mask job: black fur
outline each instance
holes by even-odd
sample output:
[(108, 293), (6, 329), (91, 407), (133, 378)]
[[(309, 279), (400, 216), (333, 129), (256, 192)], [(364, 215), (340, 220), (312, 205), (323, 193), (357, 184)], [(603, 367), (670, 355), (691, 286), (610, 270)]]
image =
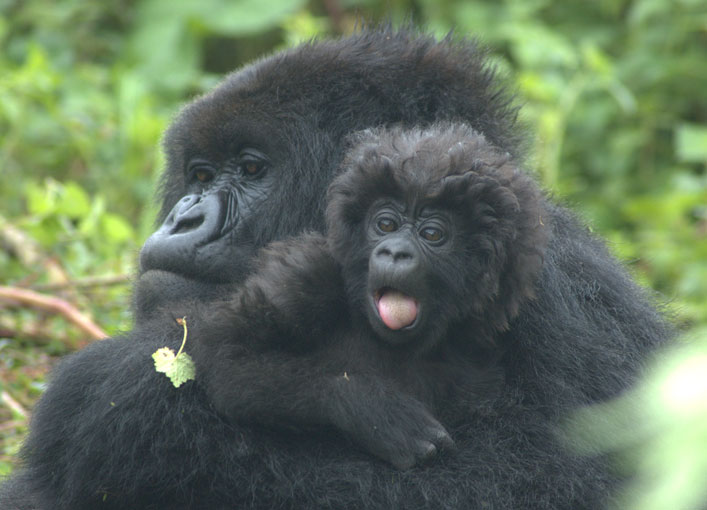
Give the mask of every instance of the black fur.
[[(193, 355), (200, 370), (197, 380), (205, 387), (217, 409), (235, 421), (304, 429), (333, 426), (375, 455), (405, 469), (454, 443), (442, 424), (429, 413), (442, 417), (445, 426), (469, 422), (482, 400), (490, 400), (501, 385), (500, 369), (481, 352), (502, 350), (494, 340), (533, 292), (547, 238), (540, 195), (532, 181), (467, 126), (453, 125), (423, 130), (369, 130), (355, 138), (357, 145), (344, 162), (344, 171), (330, 187), (327, 211), (328, 238), (314, 234), (272, 244), (259, 255), (255, 274), (248, 278), (235, 297), (220, 306), (190, 307), (188, 312), (197, 317)], [(378, 313), (380, 297), (403, 291), (416, 305), (415, 319), (400, 325), (387, 326)], [(379, 229), (381, 219), (389, 222), (387, 232)]]
[[(257, 250), (271, 241), (324, 226), (325, 191), (341, 161), (348, 133), (382, 125), (424, 126), (443, 120), (468, 122), (494, 146), (518, 159), (521, 151), (514, 112), (476, 45), (384, 29), (339, 40), (313, 43), (264, 59), (228, 77), (216, 90), (188, 105), (170, 129), (166, 139), (168, 166), (163, 183), (163, 225), (147, 247), (135, 291), (136, 327), (125, 335), (96, 343), (61, 362), (36, 409), (22, 455), (24, 465), (0, 488), (0, 508), (82, 509), (393, 508), (465, 509), (482, 508), (601, 509), (616, 481), (602, 458), (579, 458), (562, 449), (556, 436), (559, 420), (577, 406), (612, 398), (634, 382), (648, 353), (672, 334), (643, 291), (637, 287), (597, 240), (562, 207), (547, 203), (542, 218), (548, 239), (533, 299), (515, 299), (513, 282), (502, 283), (493, 306), (492, 325), (503, 326), (492, 334), (482, 320), (479, 327), (506, 378), (498, 396), (464, 420), (447, 427), (457, 446), (455, 454), (439, 455), (426, 464), (400, 471), (350, 444), (338, 434), (290, 431), (288, 423), (229, 424), (212, 408), (211, 395), (199, 380), (175, 389), (165, 377), (152, 369), (151, 353), (165, 345), (178, 349), (183, 330), (172, 320), (194, 299), (208, 303), (235, 292)], [(260, 364), (238, 366), (257, 382)], [(194, 221), (181, 221), (196, 203), (200, 216)], [(199, 376), (211, 373), (208, 362), (197, 365)], [(255, 157), (254, 178), (243, 172)], [(326, 338), (326, 331), (313, 329), (313, 339)], [(198, 335), (188, 348), (198, 353)], [(296, 376), (308, 382), (309, 374), (304, 370)], [(264, 406), (279, 395), (267, 393)], [(208, 174), (196, 171), (203, 160)], [(193, 234), (199, 243), (182, 242)], [(278, 370), (270, 356), (269, 369)]]

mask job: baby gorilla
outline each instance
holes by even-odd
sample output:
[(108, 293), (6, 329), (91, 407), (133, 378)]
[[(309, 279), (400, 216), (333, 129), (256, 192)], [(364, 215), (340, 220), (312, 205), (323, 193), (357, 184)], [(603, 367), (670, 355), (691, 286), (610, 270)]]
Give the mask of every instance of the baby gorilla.
[(311, 233), (266, 247), (255, 271), (235, 297), (224, 304), (192, 315), (198, 318), (190, 330), (192, 353), (201, 369), (196, 380), (206, 386), (218, 410), (230, 418), (298, 430), (333, 427), (371, 453), (403, 469), (431, 456), (439, 449), (454, 446), (445, 427), (467, 422), (502, 387), (502, 376), (494, 360), (503, 349), (501, 335), (524, 301), (532, 297), (546, 242), (541, 195), (533, 181), (514, 166), (509, 156), (493, 148), (481, 135), (462, 123), (409, 130), (400, 128), (368, 130), (357, 135), (343, 165), (343, 173), (329, 186), (327, 211), (328, 237)]

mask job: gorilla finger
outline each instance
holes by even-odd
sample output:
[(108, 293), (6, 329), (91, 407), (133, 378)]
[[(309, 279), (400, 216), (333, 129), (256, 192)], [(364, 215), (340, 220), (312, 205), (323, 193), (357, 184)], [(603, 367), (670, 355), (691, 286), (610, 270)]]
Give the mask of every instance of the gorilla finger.
[(439, 448), (444, 449), (451, 449), (455, 447), (455, 442), (446, 430), (443, 427), (439, 428), (432, 429), (433, 439), (434, 444)]
[(438, 450), (437, 446), (431, 442), (427, 441), (418, 441), (417, 443), (418, 453), (417, 457), (421, 463), (428, 461), (437, 454)]

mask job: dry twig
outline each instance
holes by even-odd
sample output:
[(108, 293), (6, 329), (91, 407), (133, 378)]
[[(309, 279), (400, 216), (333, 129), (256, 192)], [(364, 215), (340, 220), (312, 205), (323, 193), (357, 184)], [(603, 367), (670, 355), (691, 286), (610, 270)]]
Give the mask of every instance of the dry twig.
[(0, 299), (4, 299), (16, 303), (56, 313), (61, 315), (74, 324), (93, 338), (98, 339), (107, 338), (106, 333), (89, 318), (82, 314), (78, 309), (68, 302), (59, 298), (39, 293), (31, 290), (7, 286), (0, 286)]
[(28, 417), (28, 413), (21, 404), (14, 399), (7, 391), (2, 391), (0, 394), (0, 401), (17, 414), (24, 418)]

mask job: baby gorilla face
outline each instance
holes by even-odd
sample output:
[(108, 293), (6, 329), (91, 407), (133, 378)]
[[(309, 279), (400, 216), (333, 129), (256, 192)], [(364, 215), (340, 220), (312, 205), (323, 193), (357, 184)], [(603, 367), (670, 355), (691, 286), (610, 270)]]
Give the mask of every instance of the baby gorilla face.
[(492, 346), (496, 333), (506, 330), (522, 302), (532, 297), (534, 280), (541, 266), (546, 234), (543, 226), (540, 194), (531, 179), (520, 171), (507, 153), (497, 150), (480, 134), (464, 124), (443, 124), (423, 129), (385, 128), (365, 131), (352, 139), (352, 148), (343, 162), (343, 171), (329, 187), (327, 212), (328, 242), (333, 256), (341, 266), (351, 307), (365, 316), (379, 339), (392, 346), (404, 345), (408, 352), (418, 355), (436, 348), (453, 330), (465, 331), (464, 340), (485, 348)]
[(376, 332), (383, 340), (395, 345), (414, 341), (423, 335), (430, 336), (434, 330), (434, 317), (439, 317), (431, 285), (434, 281), (434, 266), (450, 256), (450, 216), (443, 211), (427, 207), (418, 211), (413, 204), (382, 200), (373, 205), (367, 216), (367, 241), (369, 254), (365, 304), (368, 320)]

